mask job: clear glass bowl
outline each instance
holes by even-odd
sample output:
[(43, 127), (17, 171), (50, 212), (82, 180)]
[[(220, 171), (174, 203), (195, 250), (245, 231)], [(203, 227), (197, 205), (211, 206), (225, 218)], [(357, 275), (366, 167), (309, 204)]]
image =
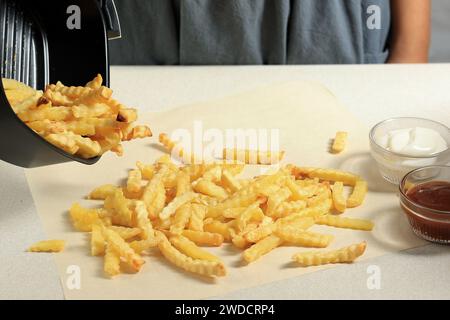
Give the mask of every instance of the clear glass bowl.
[(400, 192), (400, 204), (407, 217), (412, 228), (415, 234), (429, 241), (444, 244), (450, 244), (450, 211), (444, 211), (428, 208), (413, 201), (407, 194), (410, 189), (421, 184), (433, 181), (450, 182), (450, 166), (429, 166), (414, 170), (406, 175), (402, 180), (399, 186)]
[[(401, 118), (392, 118), (381, 122), (374, 126), (369, 134), (371, 153), (377, 164), (380, 172), (384, 179), (394, 184), (399, 184), (402, 178), (409, 172), (417, 168), (433, 165), (447, 165), (450, 161), (450, 129), (446, 126), (440, 123), (430, 120), (420, 118), (405, 117)], [(390, 151), (378, 144), (377, 140), (389, 132), (394, 130), (411, 128), (420, 127), (432, 129), (438, 132), (447, 143), (448, 148), (444, 151), (427, 156), (410, 156)]]

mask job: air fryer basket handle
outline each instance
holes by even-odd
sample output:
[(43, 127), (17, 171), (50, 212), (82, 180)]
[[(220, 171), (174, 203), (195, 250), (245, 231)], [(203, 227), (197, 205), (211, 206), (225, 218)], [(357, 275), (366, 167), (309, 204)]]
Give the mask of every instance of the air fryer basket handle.
[(99, 0), (100, 5), (102, 10), (106, 25), (108, 37), (109, 40), (117, 39), (121, 38), (121, 28), (119, 19), (114, 0)]

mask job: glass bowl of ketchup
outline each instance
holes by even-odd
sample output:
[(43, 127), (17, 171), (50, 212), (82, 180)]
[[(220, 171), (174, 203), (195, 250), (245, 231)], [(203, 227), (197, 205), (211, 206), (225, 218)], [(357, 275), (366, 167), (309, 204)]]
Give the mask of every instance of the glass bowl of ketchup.
[(450, 166), (427, 166), (412, 171), (405, 176), (400, 184), (400, 203), (403, 210), (408, 218), (410, 224), (415, 234), (429, 241), (444, 244), (450, 244)]

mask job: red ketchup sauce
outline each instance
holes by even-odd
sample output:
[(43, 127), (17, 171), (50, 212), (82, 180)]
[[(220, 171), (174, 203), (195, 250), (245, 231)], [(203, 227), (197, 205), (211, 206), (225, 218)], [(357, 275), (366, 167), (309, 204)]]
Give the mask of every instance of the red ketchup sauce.
[(411, 225), (416, 233), (428, 240), (443, 243), (450, 243), (450, 183), (443, 181), (432, 181), (417, 185), (409, 189), (406, 193), (407, 200), (402, 200), (401, 204), (403, 209), (407, 215)]

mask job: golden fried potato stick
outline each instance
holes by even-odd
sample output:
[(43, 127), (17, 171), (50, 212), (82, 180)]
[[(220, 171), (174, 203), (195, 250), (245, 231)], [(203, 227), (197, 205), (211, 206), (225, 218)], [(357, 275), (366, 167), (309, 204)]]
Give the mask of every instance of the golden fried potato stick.
[(277, 225), (273, 223), (265, 225), (261, 225), (257, 228), (248, 232), (244, 236), (247, 241), (251, 243), (255, 243), (269, 236), (276, 230), (277, 226)]
[(118, 187), (111, 184), (106, 184), (96, 188), (89, 194), (87, 198), (91, 200), (105, 200), (108, 196), (112, 196), (115, 192)]
[(222, 184), (224, 187), (229, 189), (233, 193), (241, 189), (242, 187), (239, 181), (235, 178), (231, 172), (226, 169), (225, 168), (222, 172), (221, 180)]
[(87, 87), (91, 89), (98, 89), (102, 86), (103, 82), (103, 79), (101, 75), (100, 74), (96, 74), (98, 75), (91, 81), (86, 84), (86, 88)]
[(137, 161), (136, 164), (136, 166), (141, 172), (142, 179), (147, 180), (151, 180), (153, 177), (155, 173), (155, 167), (152, 165), (146, 165), (139, 161)]
[(192, 191), (192, 187), (190, 181), (190, 176), (184, 172), (180, 170), (177, 174), (176, 181), (176, 196), (179, 196), (185, 193), (190, 192)]
[(258, 198), (258, 194), (253, 192), (241, 194), (236, 194), (232, 196), (215, 206), (209, 208), (206, 217), (216, 218), (220, 216), (224, 210), (230, 208), (245, 207), (250, 205), (255, 202)]
[(201, 231), (187, 230), (182, 230), (182, 235), (195, 243), (200, 246), (221, 246), (224, 240), (224, 238), (221, 234)]
[(141, 190), (142, 176), (141, 171), (137, 169), (133, 169), (135, 170), (131, 170), (128, 172), (127, 187), (127, 191), (132, 192), (138, 192)]
[(334, 263), (350, 263), (363, 254), (366, 248), (366, 242), (361, 242), (363, 243), (356, 244), (337, 250), (325, 252), (304, 252), (296, 254), (291, 258), (303, 267), (322, 265)]
[(344, 191), (344, 187), (342, 182), (338, 181), (336, 182), (335, 182), (331, 188), (332, 192), (332, 196), (334, 208), (339, 212), (341, 213), (345, 212), (346, 208), (346, 200), (343, 193)]
[(272, 217), (276, 217), (278, 218), (287, 216), (293, 213), (298, 212), (306, 208), (307, 204), (307, 202), (303, 200), (296, 200), (298, 201), (293, 201), (283, 202), (278, 205), (272, 215)]
[(258, 201), (248, 207), (237, 217), (236, 222), (236, 227), (237, 231), (241, 232), (245, 229), (247, 225), (251, 220), (260, 222), (264, 219), (264, 214), (260, 207), (260, 202)]
[(212, 261), (206, 261), (202, 260), (194, 259), (185, 255), (172, 246), (164, 234), (158, 233), (160, 240), (158, 246), (161, 252), (166, 259), (170, 262), (178, 267), (190, 272), (209, 277), (216, 276), (226, 276), (226, 271), (225, 267), (222, 262)]
[(139, 228), (130, 227), (116, 226), (110, 226), (109, 228), (119, 235), (122, 239), (127, 240), (131, 239), (138, 236), (142, 233), (142, 230)]
[(141, 238), (143, 239), (147, 239), (154, 238), (155, 235), (153, 226), (148, 216), (147, 208), (146, 207), (144, 202), (142, 201), (136, 201), (135, 205), (136, 223), (137, 227), (141, 230)]
[(166, 174), (168, 174), (169, 170), (167, 166), (163, 166), (153, 177), (149, 182), (145, 188), (143, 194), (142, 199), (146, 206), (150, 218), (156, 218), (158, 213), (154, 207), (154, 201), (161, 189), (161, 184), (163, 187), (163, 179)]
[(308, 167), (297, 167), (293, 166), (291, 172), (295, 177), (304, 176), (311, 178), (318, 178), (322, 180), (333, 181), (333, 182), (340, 181), (344, 183), (344, 185), (354, 186), (358, 180), (362, 180), (359, 176), (348, 172), (337, 170), (331, 169), (327, 169)]
[(283, 240), (278, 237), (274, 235), (271, 235), (254, 244), (243, 252), (243, 258), (248, 264), (258, 259), (262, 256), (268, 253), (283, 243)]
[(40, 121), (44, 120), (57, 121), (68, 121), (72, 116), (72, 112), (71, 108), (67, 107), (50, 107), (43, 105), (36, 108), (23, 111), (16, 115), (24, 122)]
[(331, 152), (337, 154), (337, 153), (341, 153), (345, 149), (347, 140), (348, 134), (347, 132), (340, 131), (336, 133), (331, 149)]
[(321, 225), (325, 225), (340, 228), (352, 229), (354, 230), (371, 231), (374, 226), (373, 222), (369, 221), (369, 220), (350, 218), (331, 215), (320, 216), (315, 218), (315, 223)]
[(96, 104), (92, 106), (84, 105), (76, 105), (71, 107), (72, 112), (73, 116), (77, 119), (86, 118), (95, 118), (104, 116), (109, 114), (111, 111), (108, 105), (100, 103)]
[(235, 208), (228, 208), (223, 210), (222, 215), (224, 218), (231, 219), (235, 219), (241, 215), (246, 209), (247, 211), (247, 207), (237, 207)]
[(49, 102), (46, 100), (42, 99), (42, 96), (43, 92), (41, 91), (36, 91), (35, 93), (26, 99), (20, 102), (13, 105), (12, 106), (13, 110), (16, 114), (31, 109), (35, 108), (41, 105), (47, 104)]
[(70, 215), (72, 222), (73, 226), (79, 231), (86, 232), (90, 232), (92, 229), (92, 225), (100, 222), (99, 214), (100, 210), (98, 209), (89, 209), (81, 207), (78, 203), (74, 203), (70, 209)]
[(103, 227), (99, 222), (98, 224), (94, 224), (92, 225), (91, 238), (91, 255), (94, 256), (100, 256), (105, 254), (105, 239), (103, 235)]
[(129, 243), (130, 247), (138, 254), (141, 254), (149, 249), (157, 247), (158, 243), (158, 240), (154, 237), (150, 237), (150, 238), (142, 240), (135, 240)]
[(150, 137), (152, 136), (152, 132), (150, 128), (148, 126), (142, 125), (138, 125), (133, 127), (130, 126), (126, 131), (122, 131), (122, 141), (129, 141), (134, 139)]
[(223, 148), (223, 159), (233, 161), (239, 161), (248, 164), (261, 164), (265, 165), (276, 164), (280, 162), (284, 157), (285, 153), (284, 151), (274, 152), (270, 151), (252, 150), (247, 149), (243, 150), (239, 149), (231, 149)]
[(81, 157), (86, 158), (86, 159), (95, 157), (101, 154), (101, 148), (100, 144), (96, 141), (94, 141), (89, 138), (85, 138), (79, 135), (77, 135), (71, 132), (67, 132), (63, 133), (68, 137), (70, 137), (75, 141), (78, 148), (77, 152)]
[(69, 135), (66, 133), (53, 133), (55, 134), (50, 134), (44, 137), (47, 141), (66, 152), (70, 154), (75, 154), (79, 149), (79, 147), (76, 140), (75, 140), (73, 136)]
[(106, 197), (104, 204), (104, 208), (112, 212), (112, 216), (113, 222), (122, 226), (128, 227), (132, 227), (134, 223), (133, 222), (133, 213), (130, 209), (128, 205), (129, 205), (129, 200), (125, 198), (122, 189), (116, 189), (113, 195)]
[(191, 214), (189, 218), (189, 222), (187, 226), (189, 230), (198, 231), (203, 231), (204, 227), (204, 221), (207, 210), (207, 207), (203, 205), (199, 204), (193, 203), (191, 207)]
[(60, 252), (64, 250), (65, 242), (66, 241), (60, 240), (43, 240), (45, 241), (40, 241), (36, 243), (29, 247), (28, 251), (31, 252)]
[(306, 247), (325, 248), (330, 244), (334, 237), (331, 235), (327, 235), (305, 231), (299, 230), (295, 228), (287, 227), (278, 227), (275, 233), (276, 235), (289, 244), (299, 246)]
[(104, 261), (104, 270), (105, 274), (111, 277), (116, 276), (120, 274), (120, 257), (118, 252), (114, 250), (113, 249), (111, 244), (107, 243), (105, 252)]
[(352, 208), (360, 206), (363, 203), (368, 190), (368, 187), (367, 182), (363, 180), (358, 180), (360, 181), (357, 181), (352, 192), (350, 196), (347, 200), (347, 207)]
[[(177, 209), (175, 213), (173, 221), (170, 227), (170, 232), (173, 234), (181, 234), (189, 222), (191, 218), (193, 211), (192, 205), (190, 203), (186, 203)], [(202, 221), (203, 223), (203, 218)]]
[(205, 179), (201, 179), (195, 183), (193, 187), (196, 192), (216, 198), (220, 200), (224, 200), (225, 199), (229, 196), (225, 189), (217, 185), (211, 181)]
[(203, 229), (207, 232), (219, 234), (223, 236), (224, 241), (230, 242), (229, 241), (231, 240), (231, 236), (230, 232), (231, 228), (230, 228), (229, 224), (225, 223), (215, 220), (214, 220), (209, 223), (205, 223)]
[(292, 216), (294, 217), (287, 217), (280, 219), (279, 218), (276, 222), (276, 227), (281, 228), (295, 228), (297, 231), (302, 230), (306, 230), (313, 226), (315, 223), (315, 219), (311, 217)]
[(119, 256), (123, 258), (135, 271), (139, 271), (145, 262), (142, 257), (138, 255), (120, 235), (111, 229), (104, 229), (104, 235), (109, 246), (115, 251), (119, 254)]
[(288, 188), (281, 188), (276, 192), (270, 195), (269, 195), (267, 203), (266, 215), (271, 217), (275, 217), (276, 210), (281, 204), (287, 200), (288, 200), (291, 195), (292, 194)]
[(131, 123), (137, 120), (137, 113), (136, 109), (128, 108), (124, 109), (122, 109), (118, 111), (118, 114), (116, 120), (119, 122), (127, 123)]
[(160, 219), (164, 220), (170, 218), (178, 209), (179, 208), (185, 204), (188, 203), (193, 200), (196, 196), (197, 195), (193, 192), (188, 192), (178, 196), (174, 199), (160, 212), (159, 217)]
[(177, 235), (179, 236), (174, 236), (170, 237), (170, 241), (174, 247), (184, 254), (194, 259), (204, 260), (209, 261), (222, 262), (219, 258), (212, 254), (198, 247), (195, 243), (181, 235)]

